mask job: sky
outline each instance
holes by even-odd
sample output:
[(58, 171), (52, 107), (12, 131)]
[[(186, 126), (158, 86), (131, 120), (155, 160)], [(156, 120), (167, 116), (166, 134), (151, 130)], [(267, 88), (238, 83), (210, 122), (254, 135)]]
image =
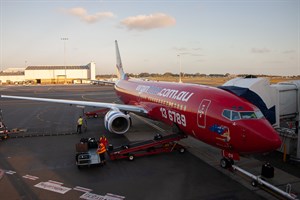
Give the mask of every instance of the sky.
[(170, 72), (178, 74), (181, 68), (183, 73), (220, 74), (228, 73), (233, 74), (300, 75), (300, 0), (197, 0), (191, 1), (162, 0), (158, 1), (142, 0), (112, 0), (108, 1), (84, 0), (80, 1), (62, 0), (0, 0), (0, 69), (34, 66), (65, 65), (85, 65), (92, 61), (96, 63), (96, 74), (111, 74), (116, 72), (115, 66), (116, 62), (114, 41), (118, 40), (119, 47), (125, 72), (130, 73), (161, 73)]

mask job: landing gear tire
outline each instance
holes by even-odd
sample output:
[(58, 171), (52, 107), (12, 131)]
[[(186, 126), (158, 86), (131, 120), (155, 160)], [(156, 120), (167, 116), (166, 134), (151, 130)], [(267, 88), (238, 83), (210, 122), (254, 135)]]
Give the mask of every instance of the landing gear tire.
[(223, 158), (220, 160), (220, 166), (225, 169), (228, 168), (229, 163), (227, 159)]
[(253, 187), (257, 187), (258, 186), (258, 182), (255, 180), (253, 180), (252, 179), (251, 184)]
[(185, 147), (184, 149), (183, 147), (179, 149), (179, 153), (185, 153)]
[(222, 158), (220, 161), (220, 166), (225, 169), (226, 169), (230, 167), (234, 164), (234, 161), (230, 159), (230, 160), (226, 158)]
[(134, 156), (133, 155), (129, 155), (128, 158), (129, 161), (133, 161), (134, 160)]

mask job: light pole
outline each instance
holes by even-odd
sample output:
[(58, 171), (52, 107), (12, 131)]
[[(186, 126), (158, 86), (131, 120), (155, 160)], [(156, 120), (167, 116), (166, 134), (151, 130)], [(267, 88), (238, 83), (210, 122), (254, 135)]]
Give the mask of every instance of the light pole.
[(181, 76), (181, 58), (180, 54), (176, 55), (179, 57), (179, 68), (180, 66), (179, 75), (179, 83), (182, 83)]
[(64, 37), (60, 39), (64, 41), (64, 60), (65, 74), (65, 81), (64, 81), (66, 85), (67, 74), (66, 73), (66, 40), (67, 42), (68, 38)]

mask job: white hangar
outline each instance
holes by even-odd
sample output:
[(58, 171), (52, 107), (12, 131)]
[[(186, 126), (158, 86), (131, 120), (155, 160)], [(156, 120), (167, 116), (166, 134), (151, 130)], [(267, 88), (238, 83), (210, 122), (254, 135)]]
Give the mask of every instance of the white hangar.
[(17, 83), (20, 82), (24, 82), (25, 78), (24, 71), (17, 71), (15, 72), (0, 72), (0, 83), (5, 83), (9, 84), (17, 82)]
[(95, 62), (88, 63), (90, 64), (79, 66), (29, 66), (25, 69), (23, 73), (20, 73), (16, 76), (11, 76), (12, 75), (10, 72), (10, 76), (7, 76), (9, 74), (4, 72), (0, 74), (0, 79), (3, 83), (6, 82), (26, 82), (43, 83), (47, 84), (52, 83), (52, 84), (59, 83), (80, 83), (91, 80), (95, 80), (96, 73), (95, 70)]

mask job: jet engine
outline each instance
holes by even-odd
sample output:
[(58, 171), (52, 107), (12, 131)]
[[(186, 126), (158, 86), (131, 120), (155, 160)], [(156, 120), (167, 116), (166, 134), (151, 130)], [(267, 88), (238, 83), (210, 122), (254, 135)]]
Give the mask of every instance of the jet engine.
[(129, 114), (126, 114), (118, 110), (112, 110), (108, 112), (107, 112), (104, 119), (105, 128), (111, 132), (114, 133), (118, 134), (122, 134), (126, 133), (129, 129), (131, 125), (131, 121), (130, 116)]

